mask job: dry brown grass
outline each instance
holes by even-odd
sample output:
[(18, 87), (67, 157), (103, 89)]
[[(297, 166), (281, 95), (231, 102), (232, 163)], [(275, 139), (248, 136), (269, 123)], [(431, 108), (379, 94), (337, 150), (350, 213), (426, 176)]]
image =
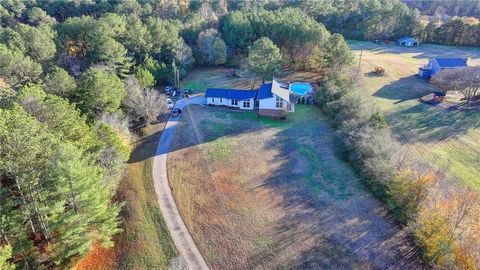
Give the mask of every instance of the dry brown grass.
[(174, 195), (187, 226), (209, 265), (214, 269), (326, 269), (373, 269), (388, 268), (392, 269), (421, 268), (418, 257), (405, 232), (390, 221), (384, 208), (364, 189), (349, 167), (334, 155), (332, 131), (315, 108), (300, 106), (288, 123), (264, 121), (251, 113), (233, 112), (218, 109), (193, 106), (192, 111), (201, 133), (201, 145), (196, 139), (188, 113), (184, 114), (177, 129), (168, 159), (168, 173)]
[(87, 255), (78, 262), (75, 267), (76, 270), (106, 270), (115, 269), (115, 265), (116, 251), (114, 248), (105, 248), (97, 244), (95, 244)]
[[(238, 180), (248, 174), (247, 170), (253, 166), (254, 159), (231, 158), (239, 154), (236, 149), (229, 156), (219, 160), (205, 158), (205, 153), (213, 150), (216, 146), (208, 144), (181, 149), (169, 154), (168, 162), (169, 166), (168, 174), (176, 200), (182, 212), (182, 216), (208, 261), (216, 269), (231, 269), (248, 268), (248, 263), (255, 255), (255, 239), (261, 236), (261, 230), (258, 226), (258, 221), (262, 219), (262, 207), (258, 207), (266, 203), (264, 198), (248, 191)], [(180, 131), (174, 142), (174, 146), (180, 147), (179, 141), (189, 140), (187, 136), (191, 138), (194, 131), (190, 129), (191, 125), (183, 122)], [(236, 142), (229, 142), (230, 145), (240, 145)], [(239, 168), (232, 173), (232, 167)], [(195, 143), (192, 139), (191, 144)]]

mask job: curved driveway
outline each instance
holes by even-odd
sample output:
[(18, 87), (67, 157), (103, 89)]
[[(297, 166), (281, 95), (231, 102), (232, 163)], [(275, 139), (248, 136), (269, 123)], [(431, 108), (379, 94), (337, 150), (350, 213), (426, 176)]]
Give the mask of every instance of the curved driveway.
[[(175, 201), (173, 197), (167, 176), (167, 167), (166, 162), (170, 144), (176, 129), (177, 124), (180, 116), (175, 117), (170, 117), (167, 123), (159, 141), (153, 163), (153, 178), (155, 191), (157, 195), (159, 204), (161, 211), (176, 247), (183, 259), (187, 268), (192, 270), (197, 269), (209, 269), (209, 268), (195, 244), (180, 214)], [(203, 97), (198, 96), (187, 99), (182, 99), (177, 102), (176, 107), (183, 109), (186, 104), (200, 104), (204, 101)]]

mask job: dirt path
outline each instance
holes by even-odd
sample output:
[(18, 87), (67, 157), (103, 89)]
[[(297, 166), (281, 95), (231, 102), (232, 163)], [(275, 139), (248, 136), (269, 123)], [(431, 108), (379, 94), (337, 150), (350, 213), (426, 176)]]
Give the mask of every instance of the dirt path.
[[(153, 165), (153, 177), (154, 185), (161, 211), (176, 247), (180, 253), (188, 269), (209, 269), (209, 268), (198, 249), (185, 224), (180, 214), (175, 201), (172, 195), (167, 176), (167, 168), (166, 163), (170, 145), (180, 116), (175, 117), (170, 117), (165, 127), (165, 129), (158, 143), (155, 157)], [(199, 97), (193, 97), (187, 102), (196, 103), (200, 103), (203, 98)], [(185, 103), (184, 99), (177, 102), (176, 107), (183, 109)]]

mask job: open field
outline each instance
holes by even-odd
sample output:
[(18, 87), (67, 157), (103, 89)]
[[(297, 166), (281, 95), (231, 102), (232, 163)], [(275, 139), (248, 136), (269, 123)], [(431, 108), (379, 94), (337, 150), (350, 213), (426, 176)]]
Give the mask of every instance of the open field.
[(160, 211), (157, 198), (154, 190), (152, 176), (152, 164), (157, 144), (165, 123), (165, 122), (147, 127), (143, 130), (145, 134), (135, 143), (135, 147), (128, 162), (124, 178), (118, 189), (118, 199), (125, 202), (122, 212), (122, 232), (115, 237), (115, 245), (111, 250), (97, 247), (84, 259), (77, 266), (77, 270), (112, 269), (167, 269), (171, 259), (178, 255)]
[(287, 122), (280, 122), (257, 117), (254, 112), (240, 112), (193, 105), (185, 109), (174, 138), (168, 158), (168, 175), (176, 200), (186, 224), (207, 261), (213, 269), (297, 269), (301, 268), (322, 269), (422, 269), (417, 252), (407, 237), (407, 233), (393, 222), (381, 204), (363, 186), (347, 164), (335, 157), (335, 134), (316, 107), (300, 105)]
[[(480, 49), (431, 45), (425, 45), (415, 48), (398, 47), (393, 45), (377, 45), (371, 42), (349, 41), (350, 46), (355, 52), (358, 58), (363, 49), (361, 65), (360, 65), (363, 82), (361, 88), (367, 96), (371, 96), (373, 101), (385, 112), (389, 124), (400, 141), (408, 145), (413, 155), (435, 167), (454, 183), (463, 183), (480, 191), (480, 111), (445, 110), (418, 102), (418, 98), (437, 89), (420, 78), (416, 74), (420, 65), (428, 62), (428, 58), (437, 57), (469, 57), (469, 65), (480, 65)], [(377, 66), (383, 66), (386, 71), (386, 76), (382, 77), (372, 76), (370, 73)]]

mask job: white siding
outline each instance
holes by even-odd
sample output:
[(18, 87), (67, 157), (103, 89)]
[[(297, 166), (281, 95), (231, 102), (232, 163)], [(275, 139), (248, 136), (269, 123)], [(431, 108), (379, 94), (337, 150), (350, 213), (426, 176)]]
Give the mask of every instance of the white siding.
[(229, 99), (221, 98), (213, 98), (209, 97), (208, 99), (207, 97), (207, 104), (210, 105), (219, 105), (228, 106), (230, 105), (230, 101)]
[(259, 109), (286, 109), (288, 104), (288, 102), (284, 100), (282, 100), (283, 104), (283, 107), (281, 108), (277, 108), (276, 105), (276, 95), (273, 95), (273, 97), (265, 99), (261, 99), (259, 103)]
[(231, 99), (221, 98), (216, 98), (208, 97), (207, 100), (207, 105), (225, 106), (247, 110), (253, 110), (254, 106), (254, 100), (252, 99), (250, 99), (250, 107), (246, 108), (243, 107), (243, 101), (239, 99), (237, 105), (232, 105), (232, 101)]
[[(253, 110), (254, 106), (254, 99), (249, 99), (245, 100), (242, 100), (238, 102), (239, 108), (243, 110)], [(250, 103), (248, 107), (244, 107), (244, 101), (249, 101), (249, 103)]]

